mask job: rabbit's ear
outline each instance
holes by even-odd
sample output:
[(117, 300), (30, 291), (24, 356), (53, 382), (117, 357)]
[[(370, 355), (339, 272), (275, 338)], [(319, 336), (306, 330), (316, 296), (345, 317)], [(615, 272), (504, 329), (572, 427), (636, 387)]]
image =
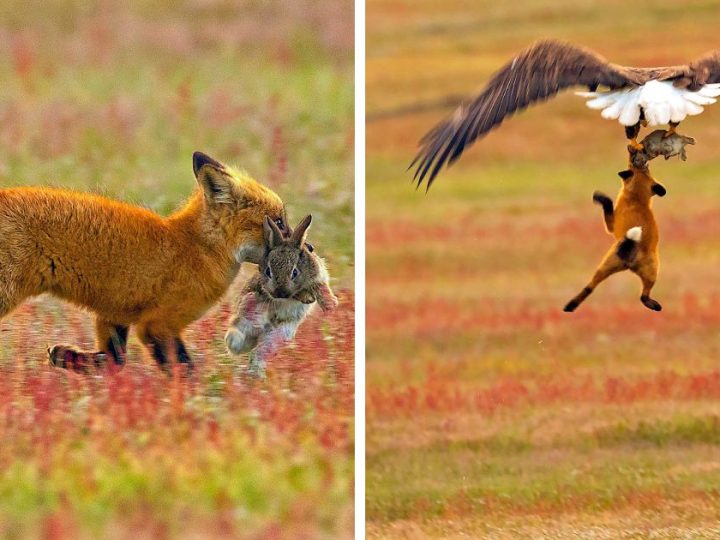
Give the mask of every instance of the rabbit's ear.
[(285, 225), (285, 230), (280, 232), (283, 232), (283, 236), (284, 238), (288, 238), (292, 235), (293, 231), (293, 230), (290, 225), (287, 214), (287, 211), (285, 207), (283, 207), (283, 212), (282, 214), (283, 222)]
[(283, 243), (283, 235), (273, 220), (266, 216), (264, 222), (263, 226), (264, 234), (264, 239), (266, 248), (272, 249)]
[(300, 222), (293, 232), (290, 240), (293, 245), (298, 248), (302, 246), (305, 242), (308, 230), (311, 224), (312, 220), (312, 215), (308, 215)]

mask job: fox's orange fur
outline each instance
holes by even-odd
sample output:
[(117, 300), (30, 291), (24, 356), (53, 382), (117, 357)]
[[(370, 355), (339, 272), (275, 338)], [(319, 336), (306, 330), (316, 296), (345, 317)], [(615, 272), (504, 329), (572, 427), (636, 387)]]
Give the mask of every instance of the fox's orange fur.
[(244, 174), (236, 173), (198, 151), (192, 158), (198, 187), (183, 208), (166, 218), (145, 209), (99, 196), (49, 188), (17, 188), (0, 190), (0, 319), (28, 297), (48, 293), (89, 309), (96, 314), (97, 351), (81, 351), (72, 346), (58, 345), (49, 350), (54, 364), (82, 370), (93, 364), (101, 365), (109, 358), (119, 365), (123, 362), (129, 325), (135, 325), (138, 337), (162, 366), (172, 358), (190, 364), (190, 358), (181, 340), (181, 332), (223, 296), (244, 261), (258, 263), (263, 253), (263, 225), (266, 215), (284, 227), (285, 215), (283, 203), (275, 193)]
[(573, 311), (590, 295), (597, 285), (616, 272), (629, 269), (640, 277), (643, 285), (641, 301), (648, 308), (657, 311), (662, 309), (661, 305), (649, 296), (656, 280), (659, 266), (658, 243), (659, 237), (657, 225), (651, 207), (651, 199), (654, 195), (665, 196), (665, 188), (655, 181), (647, 168), (636, 168), (631, 165), (629, 169), (620, 173), (623, 184), (614, 207), (608, 197), (596, 191), (592, 199), (603, 207), (606, 229), (616, 240), (601, 262), (589, 284), (565, 306), (565, 311)]

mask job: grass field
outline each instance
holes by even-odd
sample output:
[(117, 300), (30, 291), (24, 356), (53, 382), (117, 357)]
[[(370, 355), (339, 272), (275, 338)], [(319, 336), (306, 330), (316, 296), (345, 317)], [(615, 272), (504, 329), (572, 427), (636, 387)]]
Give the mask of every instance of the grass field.
[(367, 125), (367, 512), (369, 537), (610, 538), (714, 538), (720, 534), (720, 452), (720, 287), (716, 276), (720, 267), (719, 106), (681, 124), (680, 131), (698, 138), (686, 161), (652, 162), (653, 174), (668, 188), (668, 196), (653, 203), (660, 227), (661, 274), (653, 294), (665, 307), (662, 313), (649, 312), (639, 301), (640, 281), (629, 272), (609, 278), (574, 314), (563, 314), (562, 306), (585, 285), (610, 242), (590, 193), (597, 189), (616, 194), (626, 159), (622, 128), (602, 119), (569, 92), (510, 120), (471, 149), (456, 165), (442, 174), (428, 195), (413, 189), (405, 169), (414, 154), (416, 141), (450, 110), (428, 106), (452, 96), (471, 93), (518, 50), (541, 36), (563, 38), (590, 46), (617, 63), (648, 65), (682, 63), (718, 45), (712, 18), (720, 9), (718, 2), (655, 3), (595, 2), (501, 2), (368, 0)]
[(266, 384), (248, 381), (237, 362), (226, 355), (222, 340), (239, 281), (221, 304), (187, 331), (187, 344), (199, 367), (191, 380), (165, 377), (144, 354), (132, 333), (127, 367), (115, 377), (80, 377), (47, 367), (45, 346), (60, 341), (92, 346), (92, 321), (87, 313), (44, 296), (26, 303), (0, 325), (0, 536), (58, 538), (349, 537), (353, 529), (353, 315), (353, 26), (351, 1), (228, 2), (218, 1), (89, 2), (73, 0), (47, 3), (11, 1), (0, 4), (0, 186), (55, 185), (100, 192), (168, 214), (195, 188), (190, 155), (200, 149), (272, 186), (286, 201), (293, 224), (309, 211), (315, 218), (310, 238), (327, 261), (342, 304), (330, 317), (312, 316), (299, 331), (297, 343), (273, 360)]

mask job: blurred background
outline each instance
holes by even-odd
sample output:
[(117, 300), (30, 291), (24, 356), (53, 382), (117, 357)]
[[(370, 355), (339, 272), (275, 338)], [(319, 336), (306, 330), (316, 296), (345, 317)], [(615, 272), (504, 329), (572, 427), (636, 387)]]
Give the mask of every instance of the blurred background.
[(690, 531), (711, 536), (719, 513), (720, 375), (718, 368), (720, 309), (720, 201), (718, 140), (720, 104), (682, 123), (678, 131), (697, 138), (685, 162), (655, 160), (651, 166), (654, 176), (668, 188), (668, 197), (653, 202), (660, 230), (661, 271), (654, 293), (665, 311), (653, 314), (639, 303), (640, 280), (628, 272), (611, 277), (572, 315), (561, 309), (586, 283), (611, 242), (591, 195), (596, 188), (615, 196), (627, 158), (623, 129), (614, 121), (605, 121), (569, 91), (510, 119), (470, 149), (457, 164), (442, 173), (428, 194), (413, 188), (408, 167), (420, 137), (453, 110), (447, 105), (480, 89), (496, 70), (536, 39), (554, 37), (585, 45), (619, 64), (649, 66), (685, 63), (718, 46), (714, 21), (720, 9), (718, 2), (520, 1), (511, 2), (367, 0), (367, 512), (369, 537), (415, 537), (572, 538), (592, 534), (610, 538), (661, 531), (670, 538)]
[(179, 2), (132, 2), (99, 1), (17, 2), (11, 0), (0, 5), (3, 94), (0, 111), (0, 143), (3, 149), (0, 178), (3, 185), (43, 183), (97, 190), (142, 203), (160, 212), (170, 212), (192, 189), (191, 153), (200, 149), (224, 162), (234, 164), (277, 189), (289, 202), (291, 218), (299, 221), (301, 211), (319, 211), (315, 236), (319, 244), (324, 232), (340, 246), (332, 246), (346, 267), (351, 258), (352, 190), (353, 161), (352, 2), (306, 1), (275, 2), (203, 0)]
[(232, 290), (225, 301), (187, 331), (188, 346), (201, 368), (195, 381), (168, 381), (143, 354), (137, 340), (131, 336), (128, 367), (116, 378), (79, 378), (47, 368), (45, 346), (58, 342), (93, 344), (92, 321), (86, 313), (49, 298), (32, 299), (0, 323), (0, 470), (0, 535), (4, 537), (245, 537), (346, 536), (352, 533), (353, 296), (353, 155), (354, 137), (353, 2), (349, 0), (232, 1), (210, 0), (120, 2), (67, 0), (54, 2), (9, 0), (0, 6), (0, 186), (51, 185), (98, 192), (169, 214), (196, 188), (190, 158), (195, 149), (243, 169), (278, 192), (287, 204), (292, 224), (311, 211), (315, 217), (310, 239), (327, 262), (342, 304), (332, 317), (315, 316), (304, 324), (296, 344), (276, 358), (267, 384), (258, 386), (242, 378), (238, 360), (227, 357), (222, 340), (237, 288)]

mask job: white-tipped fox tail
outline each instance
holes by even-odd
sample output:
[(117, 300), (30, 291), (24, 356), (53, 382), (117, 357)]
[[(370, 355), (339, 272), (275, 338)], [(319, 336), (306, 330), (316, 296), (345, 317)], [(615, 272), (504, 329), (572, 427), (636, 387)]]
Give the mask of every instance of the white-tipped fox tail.
[(626, 234), (626, 238), (634, 242), (640, 242), (642, 235), (642, 227), (638, 226), (631, 228), (627, 230)]

